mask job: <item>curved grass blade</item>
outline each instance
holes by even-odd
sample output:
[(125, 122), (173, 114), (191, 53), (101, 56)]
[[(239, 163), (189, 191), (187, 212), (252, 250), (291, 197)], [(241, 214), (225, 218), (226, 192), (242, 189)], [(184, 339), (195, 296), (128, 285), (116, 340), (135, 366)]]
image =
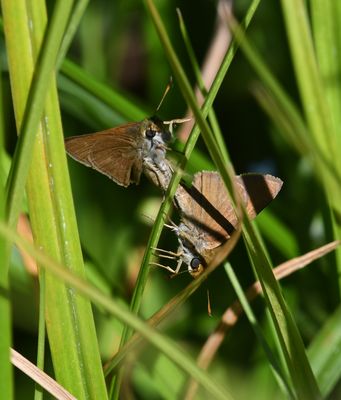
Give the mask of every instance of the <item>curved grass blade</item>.
[(46, 269), (46, 273), (52, 274), (67, 285), (87, 298), (97, 305), (101, 307), (138, 332), (155, 347), (162, 352), (179, 367), (195, 379), (200, 381), (204, 388), (216, 399), (232, 399), (231, 395), (224, 389), (210, 378), (209, 375), (196, 366), (194, 360), (190, 359), (182, 349), (172, 341), (164, 336), (154, 329), (149, 326), (125, 307), (122, 303), (117, 302), (110, 298), (105, 294), (82, 278), (52, 259), (41, 251), (37, 249), (6, 226), (0, 223), (0, 235), (29, 253), (38, 261), (40, 265)]
[[(147, 0), (148, 8), (155, 24), (169, 60), (174, 72), (174, 76), (177, 77), (180, 88), (192, 102), (191, 106), (194, 107), (196, 113), (199, 117), (201, 125), (196, 124), (193, 129), (186, 144), (184, 155), (170, 182), (164, 201), (160, 209), (153, 228), (142, 263), (133, 297), (131, 304), (131, 310), (135, 312), (139, 309), (149, 270), (149, 266), (151, 255), (151, 248), (156, 247), (159, 238), (162, 230), (163, 218), (169, 210), (171, 204), (171, 200), (174, 196), (176, 188), (180, 181), (182, 172), (199, 136), (200, 128), (204, 127), (209, 129), (204, 119), (207, 115), (212, 105), (214, 99), (236, 51), (235, 43), (230, 47), (214, 81), (201, 111), (197, 105), (193, 92), (185, 75), (178, 59), (172, 47), (161, 20), (152, 2)], [(219, 159), (220, 165), (224, 170), (227, 175), (226, 180), (230, 179), (225, 165), (220, 156), (220, 152), (214, 140), (213, 135), (208, 134), (210, 143), (212, 141), (216, 152), (215, 153)], [(111, 391), (114, 389), (113, 398), (118, 398), (122, 371), (119, 373), (116, 383), (112, 382)], [(251, 5), (245, 20), (246, 25), (249, 23), (256, 8), (254, 5), (259, 3), (255, 0)], [(120, 347), (126, 342), (131, 335), (129, 331), (125, 330), (122, 336)]]
[[(51, 16), (51, 20), (43, 43), (47, 20), (44, 2), (36, 2), (29, 4), (4, 0), (2, 4), (9, 62), (17, 125), (20, 134), (8, 186), (9, 199), (8, 220), (13, 225), (21, 208), (21, 202), (26, 178), (29, 173), (28, 186), (27, 185), (31, 221), (36, 242), (58, 260), (62, 260), (67, 266), (83, 276), (84, 272), (72, 201), (71, 190), (66, 167), (66, 159), (53, 71), (66, 24), (72, 5), (71, 1), (57, 2)], [(90, 303), (74, 294), (72, 290), (59, 282), (55, 282), (51, 275), (47, 274), (45, 279), (46, 287), (46, 306), (48, 334), (56, 375), (61, 383), (80, 398), (89, 397), (97, 397), (105, 399), (107, 395), (100, 360), (91, 307)], [(30, 23), (34, 26), (35, 30), (30, 30)], [(34, 161), (30, 168), (31, 157)]]

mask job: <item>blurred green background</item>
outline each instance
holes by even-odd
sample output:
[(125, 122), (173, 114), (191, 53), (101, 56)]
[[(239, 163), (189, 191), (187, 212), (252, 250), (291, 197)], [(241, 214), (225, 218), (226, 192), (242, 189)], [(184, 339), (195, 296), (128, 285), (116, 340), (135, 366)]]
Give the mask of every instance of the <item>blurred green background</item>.
[[(142, 3), (135, 0), (99, 1), (89, 4), (67, 56), (69, 64), (64, 64), (58, 76), (58, 85), (65, 137), (103, 130), (128, 121), (136, 121), (153, 114), (171, 74), (171, 70), (153, 25)], [(283, 138), (258, 103), (253, 93), (254, 85), (258, 78), (242, 53), (238, 50), (216, 99), (214, 106), (236, 173), (253, 172), (269, 173), (279, 177), (285, 182), (278, 197), (257, 219), (274, 266), (329, 241), (325, 226), (326, 198), (308, 160), (295, 152)], [(69, 159), (69, 164), (74, 200), (83, 252), (89, 278), (104, 291), (125, 302), (129, 303), (152, 223), (162, 200), (162, 194), (144, 176), (139, 186), (120, 187), (106, 177)], [(237, 398), (249, 398), (257, 389), (257, 399), (279, 398), (280, 394), (269, 365), (246, 318), (242, 317), (223, 343), (210, 369), (212, 376), (232, 388)], [(291, 308), (305, 343), (309, 344), (339, 302), (335, 273), (331, 267), (333, 255), (317, 261), (307, 268), (285, 279), (281, 284), (285, 297)], [(179, 342), (195, 357), (203, 344), (235, 297), (223, 268), (218, 268), (201, 288), (166, 321), (163, 331)], [(262, 58), (293, 99), (298, 103), (298, 95), (280, 5), (276, 2), (262, 1), (248, 30), (248, 36)], [(181, 11), (200, 65), (210, 46), (216, 28), (216, 2), (200, 0), (195, 2), (162, 0), (156, 3), (178, 55), (194, 85), (195, 80), (179, 30), (176, 7)], [(11, 274), (14, 326), (14, 347), (30, 358), (36, 352), (37, 286), (35, 279), (28, 275), (19, 254), (15, 252), (12, 259)], [(175, 398), (185, 381), (185, 376), (155, 350), (145, 347), (127, 376), (128, 388), (138, 398)], [(146, 290), (141, 314), (147, 319), (193, 279), (186, 273), (170, 280), (168, 272), (159, 268), (153, 268)], [(11, 155), (15, 144), (15, 128), (4, 42), (1, 36), (2, 88), (6, 148)], [(96, 310), (96, 324), (103, 360), (107, 360), (117, 349), (122, 328), (120, 323)], [(78, 72), (71, 63), (76, 64), (81, 71), (135, 105), (124, 110), (110, 106), (77, 81)], [(158, 114), (165, 120), (183, 117), (188, 108), (175, 81)], [(229, 259), (244, 288), (255, 279), (241, 239)], [(188, 166), (190, 172), (214, 167), (203, 143), (200, 139)], [(175, 235), (165, 228), (158, 247), (174, 251), (178, 248)], [(32, 384), (17, 372), (17, 398), (26, 398), (33, 389)], [(258, 299), (254, 304), (256, 314), (266, 333), (270, 330), (263, 302)], [(235, 15), (244, 16), (249, 1), (235, 1)], [(207, 314), (207, 289), (210, 294), (212, 317)], [(341, 388), (336, 386), (330, 398), (336, 398)], [(175, 211), (172, 218), (178, 220)]]

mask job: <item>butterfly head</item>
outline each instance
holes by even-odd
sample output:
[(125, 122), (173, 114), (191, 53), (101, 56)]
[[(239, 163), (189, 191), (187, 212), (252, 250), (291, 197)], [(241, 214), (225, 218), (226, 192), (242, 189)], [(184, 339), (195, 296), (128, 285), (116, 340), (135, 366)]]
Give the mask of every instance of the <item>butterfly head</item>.
[(166, 145), (171, 139), (171, 133), (163, 122), (157, 117), (152, 117), (152, 118), (144, 120), (141, 125), (141, 134), (145, 140), (146, 146), (151, 152), (154, 149), (162, 149), (166, 150)]
[(198, 253), (195, 249), (195, 247), (190, 241), (185, 239), (182, 234), (179, 238), (179, 244), (180, 244), (178, 252), (183, 263), (187, 264), (188, 271), (193, 278), (197, 278), (198, 276), (202, 274), (207, 266), (205, 260)]

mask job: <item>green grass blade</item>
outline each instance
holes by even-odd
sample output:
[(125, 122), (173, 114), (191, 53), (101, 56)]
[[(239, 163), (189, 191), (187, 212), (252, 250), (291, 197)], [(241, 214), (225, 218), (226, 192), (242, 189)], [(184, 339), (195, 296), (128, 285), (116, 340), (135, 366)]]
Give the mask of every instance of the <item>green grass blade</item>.
[[(8, 269), (10, 253), (8, 250), (8, 245), (6, 240), (3, 236), (0, 240), (0, 289), (1, 293), (0, 298), (0, 361), (2, 377), (0, 381), (0, 392), (5, 399), (13, 399), (13, 374), (11, 365), (9, 361), (10, 354), (9, 352), (12, 340), (11, 332), (12, 332), (11, 324), (12, 320), (11, 316), (10, 291)], [(2, 99), (3, 98), (2, 81), (2, 67), (0, 73), (0, 219), (3, 223), (5, 219), (5, 182), (7, 177), (4, 165), (5, 165), (5, 139)]]
[(257, 226), (260, 230), (263, 236), (276, 248), (283, 254), (286, 259), (289, 259), (295, 257), (299, 254), (299, 247), (296, 239), (292, 232), (272, 213), (268, 210), (264, 210), (257, 218)]
[[(12, 368), (9, 361), (9, 350), (12, 342), (11, 331), (11, 308), (9, 296), (10, 289), (9, 282), (8, 269), (10, 254), (5, 238), (1, 238), (0, 243), (0, 261), (1, 265), (0, 270), (0, 289), (2, 293), (0, 297), (0, 332), (2, 332), (0, 339), (0, 364), (2, 368), (3, 377), (0, 383), (0, 391), (6, 399), (13, 399), (13, 377)], [(4, 113), (3, 100), (3, 94), (4, 96), (2, 73), (3, 66), (0, 64), (0, 189), (0, 220), (5, 221), (5, 184), (7, 177), (6, 166), (5, 135)], [(2, 25), (2, 21), (0, 21), (0, 30)]]
[[(25, 184), (29, 169), (35, 137), (34, 136), (37, 130), (42, 112), (47, 88), (51, 77), (59, 47), (58, 45), (64, 33), (64, 21), (68, 19), (72, 3), (68, 1), (62, 6), (58, 3), (51, 22), (51, 27), (44, 43), (44, 49), (41, 54), (36, 73), (32, 82), (32, 86), (29, 93), (25, 92), (23, 86), (13, 95), (18, 97), (14, 101), (23, 104), (27, 96), (27, 107), (20, 109), (17, 105), (16, 110), (17, 127), (20, 134), (8, 180), (8, 201), (9, 205), (8, 214), (8, 219), (11, 225), (14, 225), (20, 210), (22, 201)], [(20, 70), (23, 63), (27, 65), (27, 71), (32, 70), (32, 63), (30, 59), (30, 52), (27, 52), (26, 59), (15, 64), (14, 59), (16, 56), (15, 52), (10, 45), (8, 50), (12, 72), (10, 73), (20, 76)], [(13, 27), (5, 20), (5, 32), (8, 40), (17, 40), (19, 36), (27, 35), (28, 26), (21, 28), (21, 32), (15, 33), (15, 22)], [(17, 9), (8, 6), (8, 2), (3, 0), (4, 18), (8, 12), (8, 21), (14, 16), (10, 14)], [(17, 10), (25, 15), (25, 10), (18, 6)], [(27, 79), (33, 79), (29, 75)]]
[(79, 0), (74, 5), (68, 24), (65, 31), (62, 43), (60, 48), (58, 57), (56, 65), (56, 69), (58, 70), (65, 57), (74, 36), (88, 4), (90, 0)]
[[(339, 57), (341, 46), (337, 28), (340, 23), (340, 6), (328, 1), (324, 8), (315, 1), (310, 2), (316, 43), (314, 43), (309, 21), (309, 15), (307, 7), (303, 1), (295, 0), (282, 1), (282, 5), (297, 82), (305, 115), (311, 136), (315, 139), (317, 148), (330, 163), (340, 176), (341, 172), (341, 137), (339, 133), (339, 108), (341, 97), (340, 82), (331, 82), (340, 72), (340, 62)], [(341, 213), (340, 200), (340, 185), (336, 184), (328, 174), (322, 174), (322, 180), (333, 211), (338, 214), (333, 219), (333, 224), (336, 237), (341, 238), (341, 226), (338, 221)], [(339, 249), (336, 254), (338, 271), (341, 272), (341, 252)]]
[(319, 390), (306, 355), (303, 342), (297, 327), (288, 307), (283, 297), (278, 283), (273, 275), (271, 263), (256, 231), (248, 219), (245, 212), (244, 219), (244, 229), (243, 231), (251, 261), (255, 268), (259, 280), (261, 284), (265, 299), (268, 306), (273, 323), (275, 327), (281, 350), (285, 358), (287, 368), (290, 374), (293, 386), (293, 390), (298, 398), (305, 398), (316, 399), (320, 398)]
[(265, 338), (249, 303), (241, 286), (240, 285), (232, 267), (229, 263), (225, 263), (224, 266), (226, 272), (231, 282), (239, 300), (248, 319), (255, 333), (267, 356), (269, 360), (273, 370), (276, 377), (280, 381), (280, 386), (286, 390), (286, 394), (293, 398), (295, 397), (292, 391), (290, 382), (289, 382), (278, 361), (272, 351)]
[[(319, 1), (311, 0), (311, 12), (314, 43), (320, 76), (323, 86), (323, 91), (324, 98), (320, 100), (325, 102), (329, 112), (329, 122), (332, 128), (332, 132), (323, 132), (325, 137), (331, 137), (332, 144), (336, 146), (333, 153), (330, 154), (331, 160), (335, 160), (333, 167), (341, 173), (340, 153), (341, 145), (341, 136), (339, 128), (341, 121), (340, 111), (341, 103), (341, 84), (338, 78), (341, 74), (341, 39), (339, 31), (339, 27), (341, 22), (341, 8), (339, 2), (327, 1), (322, 5)], [(332, 205), (335, 209), (335, 203), (339, 204), (339, 194), (336, 190), (340, 187), (334, 188), (331, 184), (326, 187), (327, 194), (332, 200)], [(338, 216), (334, 216), (333, 223), (334, 235), (339, 238), (341, 237), (341, 227)], [(336, 254), (338, 274), (340, 275), (341, 267), (341, 252), (339, 249)], [(341, 292), (341, 281), (339, 278), (339, 289)]]
[[(27, 187), (31, 222), (36, 242), (41, 246), (55, 259), (60, 260), (80, 275), (84, 276), (84, 269), (76, 225), (70, 186), (66, 165), (66, 159), (56, 89), (52, 73), (71, 8), (73, 2), (57, 2), (52, 15), (42, 53), (39, 53), (47, 20), (43, 2), (36, 2), (27, 9), (25, 4), (3, 1), (3, 10), (12, 86), (17, 124), (21, 133), (18, 146), (13, 162), (13, 172), (9, 181), (9, 218), (12, 225), (21, 206), (23, 187), (29, 169), (29, 177)], [(77, 295), (63, 284), (55, 281), (53, 276), (46, 274), (46, 298), (47, 328), (55, 373), (61, 383), (79, 398), (107, 398), (90, 303)], [(29, 96), (30, 83), (34, 72), (34, 60), (40, 55)], [(30, 32), (29, 21), (33, 23), (35, 30)], [(29, 167), (31, 156), (33, 160), (31, 169)], [(45, 110), (42, 118), (43, 106)]]
[[(0, 346), (0, 359), (2, 378), (0, 384), (0, 389), (4, 398), (9, 399), (13, 399), (13, 373), (11, 365), (9, 361), (10, 359), (10, 347), (12, 343), (12, 334), (11, 323), (12, 323), (10, 302), (9, 297), (10, 292), (9, 287), (8, 271), (7, 266), (9, 262), (8, 257), (7, 242), (3, 236), (0, 241), (0, 260), (1, 264), (0, 271), (0, 289), (2, 293), (0, 297), (0, 327), (1, 331)], [(0, 194), (1, 220), (4, 220), (5, 213), (4, 212), (4, 196)]]
[[(314, 39), (314, 46), (316, 53), (320, 75), (323, 81), (323, 87), (330, 113), (334, 132), (338, 132), (341, 122), (340, 107), (341, 109), (341, 82), (338, 78), (341, 73), (341, 40), (339, 30), (341, 19), (341, 11), (340, 2), (330, 1), (321, 2), (317, 0), (310, 0), (313, 35)], [(338, 143), (338, 148), (340, 148), (340, 135), (337, 134), (336, 139)]]
[[(41, 276), (39, 287), (39, 311), (38, 334), (37, 360), (36, 366), (44, 372), (45, 361), (46, 327), (45, 313), (46, 303), (45, 277), (45, 270), (40, 272), (40, 278)], [(43, 399), (43, 395), (44, 393), (41, 387), (36, 383), (35, 392), (35, 396), (34, 400), (38, 400)]]
[(325, 96), (323, 84), (320, 76), (310, 29), (307, 10), (305, 4), (300, 0), (291, 0), (281, 2), (284, 14), (296, 76), (305, 113), (310, 132), (314, 136), (317, 143), (323, 154), (335, 156), (336, 145), (333, 126), (331, 124), (329, 109), (325, 101)]
[(314, 372), (317, 378), (323, 397), (327, 398), (330, 394), (332, 390), (340, 379), (341, 371), (341, 359), (339, 350), (341, 345), (341, 327), (340, 323), (341, 311), (340, 305), (329, 318), (320, 331), (314, 338), (308, 349), (308, 355)]

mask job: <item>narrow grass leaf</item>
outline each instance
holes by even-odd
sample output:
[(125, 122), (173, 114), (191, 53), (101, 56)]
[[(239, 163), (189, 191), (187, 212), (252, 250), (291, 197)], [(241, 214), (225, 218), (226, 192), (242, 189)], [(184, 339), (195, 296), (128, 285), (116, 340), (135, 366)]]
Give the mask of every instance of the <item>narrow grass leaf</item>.
[(66, 55), (70, 45), (79, 25), (80, 21), (83, 16), (87, 6), (90, 0), (80, 0), (75, 3), (68, 22), (60, 49), (56, 65), (56, 69), (58, 70)]
[(341, 344), (341, 327), (340, 323), (341, 311), (341, 307), (339, 306), (324, 324), (322, 328), (314, 338), (308, 349), (308, 356), (317, 379), (322, 394), (324, 398), (328, 397), (335, 386), (339, 382), (341, 374), (341, 356), (340, 352)]
[(233, 270), (231, 265), (229, 263), (225, 263), (224, 266), (226, 272), (231, 282), (239, 300), (248, 319), (256, 335), (258, 340), (262, 346), (264, 350), (276, 377), (279, 381), (280, 387), (285, 389), (286, 393), (290, 398), (294, 398), (294, 395), (292, 391), (290, 381), (283, 370), (282, 370), (277, 358), (273, 353), (264, 336), (261, 328), (254, 314), (246, 296), (243, 291)]
[[(44, 42), (43, 41), (47, 20), (44, 2), (35, 2), (29, 6), (23, 3), (3, 1), (3, 11), (12, 87), (18, 130), (20, 134), (9, 181), (9, 221), (13, 225), (21, 208), (22, 196), (27, 174), (29, 174), (27, 189), (31, 222), (36, 242), (54, 258), (63, 262), (83, 277), (84, 270), (73, 208), (70, 184), (66, 167), (66, 159), (55, 83), (52, 73), (72, 5), (69, 1), (56, 3)], [(77, 295), (62, 283), (56, 282), (53, 276), (46, 274), (46, 306), (48, 335), (56, 375), (62, 384), (80, 398), (97, 397), (105, 399), (107, 395), (100, 360), (91, 307), (90, 303)], [(35, 30), (30, 30), (30, 22), (34, 25)], [(34, 160), (30, 169), (31, 158)], [(43, 44), (41, 53), (39, 47)]]
[[(8, 246), (4, 237), (0, 238), (0, 288), (1, 292), (0, 299), (0, 361), (2, 377), (0, 381), (0, 392), (5, 399), (13, 399), (13, 375), (12, 368), (9, 362), (9, 350), (12, 342), (11, 331), (12, 331), (11, 324), (12, 320), (11, 315), (10, 292), (8, 269), (10, 254), (6, 249)], [(0, 64), (0, 221), (5, 221), (5, 183), (7, 178), (7, 174), (5, 166), (6, 161), (5, 146), (5, 130), (4, 121), (3, 92), (2, 66)]]
[[(340, 6), (327, 1), (324, 8), (315, 1), (311, 1), (311, 11), (313, 19), (314, 38), (311, 32), (309, 13), (306, 3), (300, 0), (282, 1), (282, 6), (298, 87), (300, 92), (301, 100), (310, 134), (315, 140), (316, 145), (321, 154), (327, 159), (340, 176), (341, 172), (341, 136), (339, 132), (339, 109), (341, 98), (341, 84), (335, 79), (340, 73), (340, 61), (338, 57), (341, 46), (337, 28), (341, 20), (340, 15)], [(323, 171), (316, 171), (317, 174), (321, 173), (325, 191), (334, 214), (333, 223), (336, 238), (341, 238), (341, 226), (339, 219), (341, 212), (340, 201), (341, 189), (330, 176)], [(336, 254), (339, 274), (341, 270), (341, 252), (339, 249)], [(334, 75), (334, 83), (330, 82)], [(339, 281), (340, 290), (341, 292), (341, 281)]]
[(264, 210), (257, 218), (257, 225), (263, 236), (276, 248), (280, 251), (285, 258), (289, 259), (297, 256), (299, 247), (296, 239), (294, 235), (290, 229), (286, 227), (282, 221), (278, 217), (270, 211)]
[(263, 290), (265, 299), (268, 305), (273, 324), (274, 324), (281, 349), (286, 361), (286, 367), (290, 374), (293, 386), (292, 390), (298, 398), (305, 398), (316, 399), (320, 398), (319, 390), (306, 355), (303, 342), (297, 327), (288, 307), (283, 297), (278, 283), (273, 275), (271, 263), (263, 246), (255, 230), (245, 214), (244, 217), (244, 235), (251, 261), (256, 271)]

